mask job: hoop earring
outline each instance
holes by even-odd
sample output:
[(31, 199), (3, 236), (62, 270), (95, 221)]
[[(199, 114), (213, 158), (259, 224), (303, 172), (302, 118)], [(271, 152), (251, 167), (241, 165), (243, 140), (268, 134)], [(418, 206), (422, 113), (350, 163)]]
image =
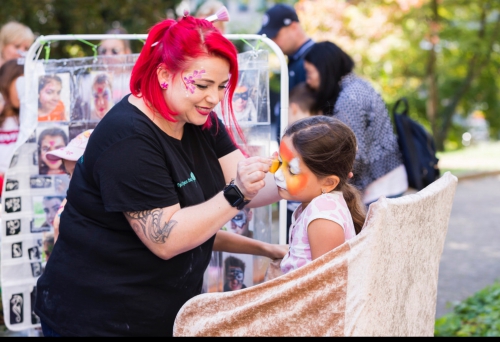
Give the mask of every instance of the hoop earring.
[(164, 82), (160, 84), (160, 87), (165, 90), (169, 89), (168, 88), (168, 84), (165, 82)]

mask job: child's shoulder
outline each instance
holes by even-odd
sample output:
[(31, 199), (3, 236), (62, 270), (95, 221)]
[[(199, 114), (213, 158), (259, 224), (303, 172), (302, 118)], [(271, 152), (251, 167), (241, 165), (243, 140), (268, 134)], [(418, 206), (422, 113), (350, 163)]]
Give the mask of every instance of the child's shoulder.
[(342, 192), (338, 191), (334, 191), (332, 192), (323, 194), (314, 198), (307, 207), (306, 210), (310, 213), (317, 211), (326, 211), (335, 210), (341, 207), (345, 207), (345, 201), (344, 201)]
[(342, 201), (343, 199), (343, 193), (340, 191), (333, 191), (331, 192), (322, 194), (314, 198), (311, 202), (312, 203), (331, 202), (335, 202)]

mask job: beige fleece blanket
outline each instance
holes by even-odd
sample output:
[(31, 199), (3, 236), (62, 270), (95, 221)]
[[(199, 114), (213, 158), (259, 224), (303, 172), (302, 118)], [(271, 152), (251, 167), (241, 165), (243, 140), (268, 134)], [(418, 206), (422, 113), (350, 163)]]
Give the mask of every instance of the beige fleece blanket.
[(371, 205), (363, 231), (358, 235), (337, 248), (299, 269), (284, 275), (279, 275), (279, 261), (271, 262), (267, 282), (245, 289), (232, 292), (202, 294), (193, 298), (182, 307), (177, 316), (174, 327), (174, 336), (433, 336), (434, 330), (439, 264), (442, 252), (457, 181), (456, 177), (447, 172), (439, 179), (418, 193), (394, 199), (382, 199)]

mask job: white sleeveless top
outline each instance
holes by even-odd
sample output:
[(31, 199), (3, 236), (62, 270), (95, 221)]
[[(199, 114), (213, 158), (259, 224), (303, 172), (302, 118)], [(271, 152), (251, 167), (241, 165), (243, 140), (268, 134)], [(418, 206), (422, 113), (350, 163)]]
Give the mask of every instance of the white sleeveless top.
[(0, 128), (0, 173), (5, 173), (10, 165), (11, 159), (13, 155), (14, 151), (15, 144), (17, 140), (19, 132), (19, 125), (18, 121), (15, 117), (9, 116), (11, 117), (7, 117), (3, 124)]
[(343, 228), (346, 241), (350, 239), (356, 235), (351, 214), (344, 199), (342, 192), (338, 191), (323, 194), (313, 199), (304, 210), (302, 204), (297, 207), (292, 216), (292, 221), (289, 239), (289, 250), (287, 254), (283, 259), (281, 263), (281, 269), (284, 274), (296, 269), (312, 261), (311, 252), (307, 230), (310, 223), (316, 219), (326, 219), (337, 223)]

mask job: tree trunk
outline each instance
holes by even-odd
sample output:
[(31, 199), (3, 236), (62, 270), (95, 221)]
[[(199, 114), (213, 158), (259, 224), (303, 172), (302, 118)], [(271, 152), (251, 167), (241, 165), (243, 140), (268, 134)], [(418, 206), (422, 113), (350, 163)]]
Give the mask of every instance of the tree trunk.
[[(440, 131), (436, 131), (434, 136), (437, 149), (441, 151), (444, 149), (444, 142), (452, 122), (452, 118), (461, 99), (469, 89), (476, 76), (479, 75), (482, 68), (489, 63), (493, 44), (497, 41), (500, 29), (500, 14), (498, 14), (491, 36), (487, 44), (488, 48), (488, 53), (483, 57), (479, 51), (474, 53), (468, 64), (468, 69), (467, 74), (460, 85), (449, 103), (440, 113), (441, 123)], [(484, 6), (480, 20), (480, 29), (478, 33), (478, 39), (481, 41), (485, 39), (486, 31), (486, 20), (488, 16), (487, 10)]]
[[(431, 48), (429, 53), (429, 57), (427, 69), (428, 95), (426, 107), (427, 107), (427, 117), (430, 122), (433, 135), (436, 139), (438, 128), (436, 120), (438, 111), (439, 100), (438, 85), (438, 81), (436, 71), (436, 46), (439, 41), (438, 30), (439, 28), (438, 19), (439, 21), (437, 0), (432, 0), (431, 4), (433, 13), (430, 24), (430, 38)], [(443, 149), (436, 140), (437, 149), (441, 150)]]

